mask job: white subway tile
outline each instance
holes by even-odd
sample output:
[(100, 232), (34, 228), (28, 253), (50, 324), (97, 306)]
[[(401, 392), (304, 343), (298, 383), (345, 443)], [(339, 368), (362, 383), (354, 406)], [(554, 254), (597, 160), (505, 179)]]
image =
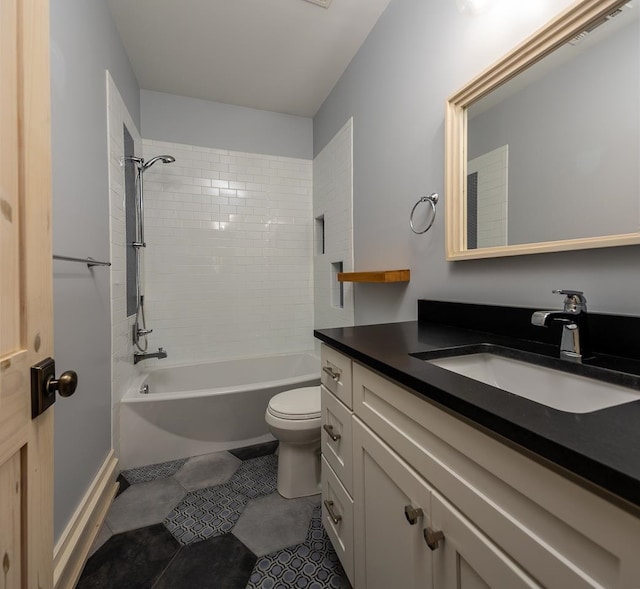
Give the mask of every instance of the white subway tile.
[[(172, 351), (172, 358), (178, 361), (198, 357), (216, 356), (227, 357), (311, 349), (313, 317), (311, 163), (304, 160), (192, 148), (155, 141), (154, 153), (179, 153), (184, 161), (171, 175), (161, 174), (162, 193), (155, 184), (149, 198), (154, 202), (148, 206), (154, 226), (148, 229), (150, 246), (146, 250), (148, 323), (157, 316), (153, 338)], [(274, 170), (286, 170), (276, 181), (277, 190), (268, 185)], [(199, 187), (199, 191), (192, 191), (186, 186)], [(273, 336), (275, 324), (278, 334)]]

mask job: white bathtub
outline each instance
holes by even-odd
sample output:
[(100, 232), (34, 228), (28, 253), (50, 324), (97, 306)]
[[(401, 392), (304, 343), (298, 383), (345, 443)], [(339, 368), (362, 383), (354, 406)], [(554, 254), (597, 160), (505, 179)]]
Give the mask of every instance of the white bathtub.
[[(120, 405), (120, 468), (124, 469), (260, 443), (274, 440), (263, 418), (270, 398), (277, 393), (293, 388), (316, 385), (320, 383), (320, 360), (311, 354), (290, 355), (233, 360), (160, 368), (151, 371), (125, 394)], [(147, 384), (150, 392), (144, 395), (141, 390)]]

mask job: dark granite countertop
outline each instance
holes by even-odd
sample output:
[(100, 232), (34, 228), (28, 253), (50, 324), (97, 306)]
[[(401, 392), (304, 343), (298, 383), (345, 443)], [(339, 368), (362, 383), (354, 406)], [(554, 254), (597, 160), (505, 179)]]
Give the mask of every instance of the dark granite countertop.
[[(322, 341), (455, 414), (487, 431), (518, 450), (542, 459), (548, 465), (613, 501), (636, 515), (640, 514), (640, 400), (588, 413), (575, 414), (553, 409), (441, 368), (410, 355), (424, 352), (485, 343), (533, 352), (548, 359), (547, 365), (554, 366), (557, 349), (544, 342), (533, 342), (498, 334), (471, 330), (423, 320), (411, 322), (315, 330), (315, 336)], [(640, 381), (636, 379), (630, 384), (636, 389)]]

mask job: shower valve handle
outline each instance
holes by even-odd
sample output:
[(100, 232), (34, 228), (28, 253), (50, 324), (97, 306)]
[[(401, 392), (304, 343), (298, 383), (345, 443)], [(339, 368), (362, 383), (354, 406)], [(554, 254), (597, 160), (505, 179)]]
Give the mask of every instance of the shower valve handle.
[(153, 332), (153, 329), (138, 329), (137, 332), (138, 336), (148, 335), (149, 334)]

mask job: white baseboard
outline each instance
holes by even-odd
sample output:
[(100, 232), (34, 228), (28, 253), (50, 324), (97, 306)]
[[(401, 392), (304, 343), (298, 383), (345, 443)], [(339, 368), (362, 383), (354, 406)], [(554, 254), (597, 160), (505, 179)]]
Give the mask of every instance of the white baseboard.
[(116, 480), (118, 473), (116, 469), (118, 462), (112, 449), (105, 460), (56, 545), (54, 551), (54, 589), (73, 589), (79, 578), (91, 548), (118, 489), (118, 484)]

